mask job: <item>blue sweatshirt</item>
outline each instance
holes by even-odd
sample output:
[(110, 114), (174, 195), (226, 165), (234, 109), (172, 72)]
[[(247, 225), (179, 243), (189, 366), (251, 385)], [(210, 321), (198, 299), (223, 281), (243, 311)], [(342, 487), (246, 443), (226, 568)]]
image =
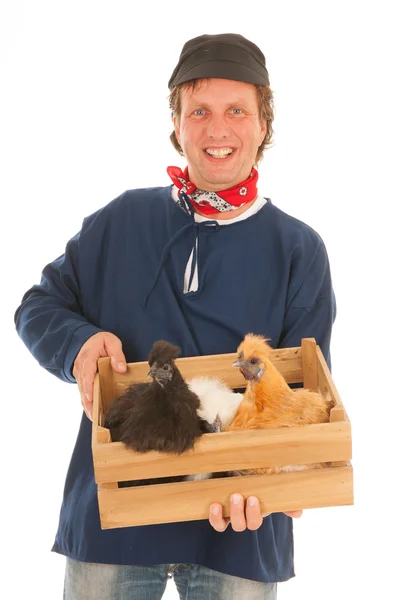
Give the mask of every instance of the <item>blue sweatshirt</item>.
[[(329, 347), (332, 324), (335, 316), (335, 304), (327, 255), (323, 242), (313, 229), (275, 207), (270, 200), (255, 214), (244, 220), (221, 227), (216, 221), (197, 223), (171, 197), (171, 186), (127, 191), (103, 208), (84, 220), (81, 231), (68, 242), (64, 255), (45, 267), (40, 284), (32, 287), (24, 296), (15, 316), (18, 333), (34, 356), (44, 368), (65, 381), (75, 383), (72, 371), (74, 360), (84, 342), (98, 331), (109, 331), (120, 337), (127, 362), (145, 361), (154, 340), (165, 339), (181, 348), (181, 357), (235, 352), (245, 333), (251, 332), (269, 337), (274, 348), (299, 346), (303, 337), (315, 337), (329, 363)], [(91, 423), (84, 413), (67, 475), (57, 534), (53, 550), (80, 561), (116, 564), (157, 564), (194, 563), (228, 574), (264, 582), (283, 582), (294, 576), (292, 519), (279, 512), (267, 517), (257, 531), (234, 532), (230, 527), (223, 533), (216, 532), (206, 520), (167, 524), (101, 530), (91, 450)], [(183, 277), (192, 248), (197, 248), (198, 290), (184, 294)]]

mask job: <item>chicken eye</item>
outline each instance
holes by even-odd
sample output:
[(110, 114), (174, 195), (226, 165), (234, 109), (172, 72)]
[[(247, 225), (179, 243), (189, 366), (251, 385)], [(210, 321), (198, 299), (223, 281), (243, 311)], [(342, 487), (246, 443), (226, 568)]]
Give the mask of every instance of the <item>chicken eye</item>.
[(163, 370), (169, 370), (169, 366), (168, 365), (164, 365)]
[(256, 358), (252, 358), (251, 360), (250, 358), (250, 364), (252, 365), (256, 365), (258, 361), (257, 360)]

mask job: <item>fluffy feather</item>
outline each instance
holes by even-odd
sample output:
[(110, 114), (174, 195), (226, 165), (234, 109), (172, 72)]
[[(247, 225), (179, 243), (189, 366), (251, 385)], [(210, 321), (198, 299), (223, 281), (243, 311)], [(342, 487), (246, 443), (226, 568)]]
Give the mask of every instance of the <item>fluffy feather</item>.
[(232, 421), (239, 405), (243, 398), (243, 394), (239, 393), (233, 392), (229, 386), (219, 379), (207, 377), (196, 377), (188, 381), (189, 388), (199, 397), (200, 403), (200, 407), (197, 412), (200, 417), (212, 425), (218, 418), (220, 421), (220, 428), (223, 432)]
[[(245, 394), (232, 422), (228, 427), (228, 431), (277, 427), (297, 427), (307, 424), (328, 422), (332, 403), (319, 393), (304, 389), (292, 390), (288, 385), (279, 371), (270, 361), (271, 349), (266, 338), (252, 334), (247, 334), (238, 348), (238, 358), (234, 365), (239, 367), (247, 382)], [(325, 463), (309, 465), (273, 467), (243, 471), (239, 474), (260, 473), (276, 473), (282, 471), (321, 467), (325, 466)]]
[[(206, 377), (196, 377), (188, 381), (188, 387), (200, 398), (200, 407), (196, 413), (205, 421), (215, 428), (215, 432), (224, 431), (232, 421), (236, 411), (243, 397), (243, 394), (233, 392), (229, 386), (219, 379)], [(201, 480), (221, 476), (221, 474), (205, 473), (200, 474), (188, 475), (186, 480)]]
[[(163, 340), (154, 343), (149, 355), (150, 375), (153, 380), (149, 383), (136, 383), (127, 388), (124, 393), (113, 401), (105, 415), (105, 427), (110, 428), (113, 441), (120, 441), (137, 452), (155, 451), (179, 454), (193, 447), (196, 440), (202, 434), (214, 430), (209, 424), (198, 416), (197, 412), (200, 407), (199, 398), (189, 388), (174, 362), (180, 351), (178, 347), (174, 346)], [(172, 481), (182, 480), (183, 476), (166, 479)]]
[(156, 360), (159, 365), (163, 365), (175, 359), (179, 356), (180, 351), (179, 347), (173, 345), (163, 340), (157, 340), (153, 345), (148, 357), (148, 363), (151, 368)]

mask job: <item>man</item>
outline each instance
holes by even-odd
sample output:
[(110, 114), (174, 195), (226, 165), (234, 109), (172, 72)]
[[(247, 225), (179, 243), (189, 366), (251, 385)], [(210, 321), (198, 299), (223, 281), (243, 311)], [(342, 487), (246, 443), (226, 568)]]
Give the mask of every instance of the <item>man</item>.
[(154, 341), (163, 338), (181, 347), (183, 356), (233, 352), (248, 331), (269, 336), (273, 347), (299, 346), (302, 337), (315, 337), (329, 362), (329, 343), (335, 308), (327, 255), (322, 240), (309, 226), (287, 215), (257, 193), (258, 174), (255, 167), (272, 136), (272, 96), (264, 56), (257, 46), (238, 34), (203, 35), (187, 42), (169, 82), (174, 128), (171, 140), (187, 161), (188, 169), (168, 168), (174, 186), (128, 191), (86, 219), (80, 232), (68, 242), (65, 254), (44, 269), (41, 282), (26, 293), (16, 315), (17, 331), (42, 366), (65, 381), (78, 382), (84, 413), (67, 476), (59, 526), (53, 550), (67, 556), (65, 600), (162, 598), (169, 572), (173, 574), (182, 599), (218, 598), (275, 599), (277, 582), (293, 577), (292, 517), (302, 512), (261, 516), (257, 498), (251, 496), (245, 504), (240, 495), (232, 495), (230, 527), (218, 504), (210, 507), (210, 520), (101, 531), (90, 444), (93, 386), (98, 357), (111, 356), (114, 370), (124, 372), (127, 362), (144, 361)]

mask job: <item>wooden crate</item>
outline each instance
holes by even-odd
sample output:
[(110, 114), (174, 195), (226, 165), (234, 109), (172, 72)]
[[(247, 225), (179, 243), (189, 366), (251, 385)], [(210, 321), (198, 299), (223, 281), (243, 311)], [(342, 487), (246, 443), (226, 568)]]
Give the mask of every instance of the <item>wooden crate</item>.
[[(127, 448), (120, 442), (111, 442), (110, 431), (103, 426), (105, 411), (112, 401), (131, 383), (147, 381), (148, 362), (129, 363), (126, 374), (117, 374), (112, 369), (109, 357), (99, 359), (99, 372), (95, 378), (92, 441), (95, 478), (97, 484), (101, 525), (102, 529), (190, 520), (207, 519), (212, 502), (223, 504), (224, 516), (229, 516), (229, 497), (236, 491), (246, 498), (252, 494), (259, 498), (262, 513), (353, 504), (353, 472), (351, 464), (351, 425), (321, 351), (313, 338), (303, 339), (301, 347), (272, 350), (272, 361), (288, 383), (302, 383), (305, 388), (329, 394), (334, 401), (329, 423), (308, 425), (297, 428), (282, 428), (205, 434), (196, 443), (195, 448), (177, 456), (155, 452), (137, 453)], [(157, 477), (273, 466), (310, 464), (330, 461), (330, 467), (266, 475), (251, 475), (216, 479), (119, 488), (118, 482)], [(236, 353), (176, 359), (176, 364), (186, 380), (201, 375), (215, 376), (223, 380), (232, 388), (243, 388), (246, 383), (238, 368), (232, 366)]]

